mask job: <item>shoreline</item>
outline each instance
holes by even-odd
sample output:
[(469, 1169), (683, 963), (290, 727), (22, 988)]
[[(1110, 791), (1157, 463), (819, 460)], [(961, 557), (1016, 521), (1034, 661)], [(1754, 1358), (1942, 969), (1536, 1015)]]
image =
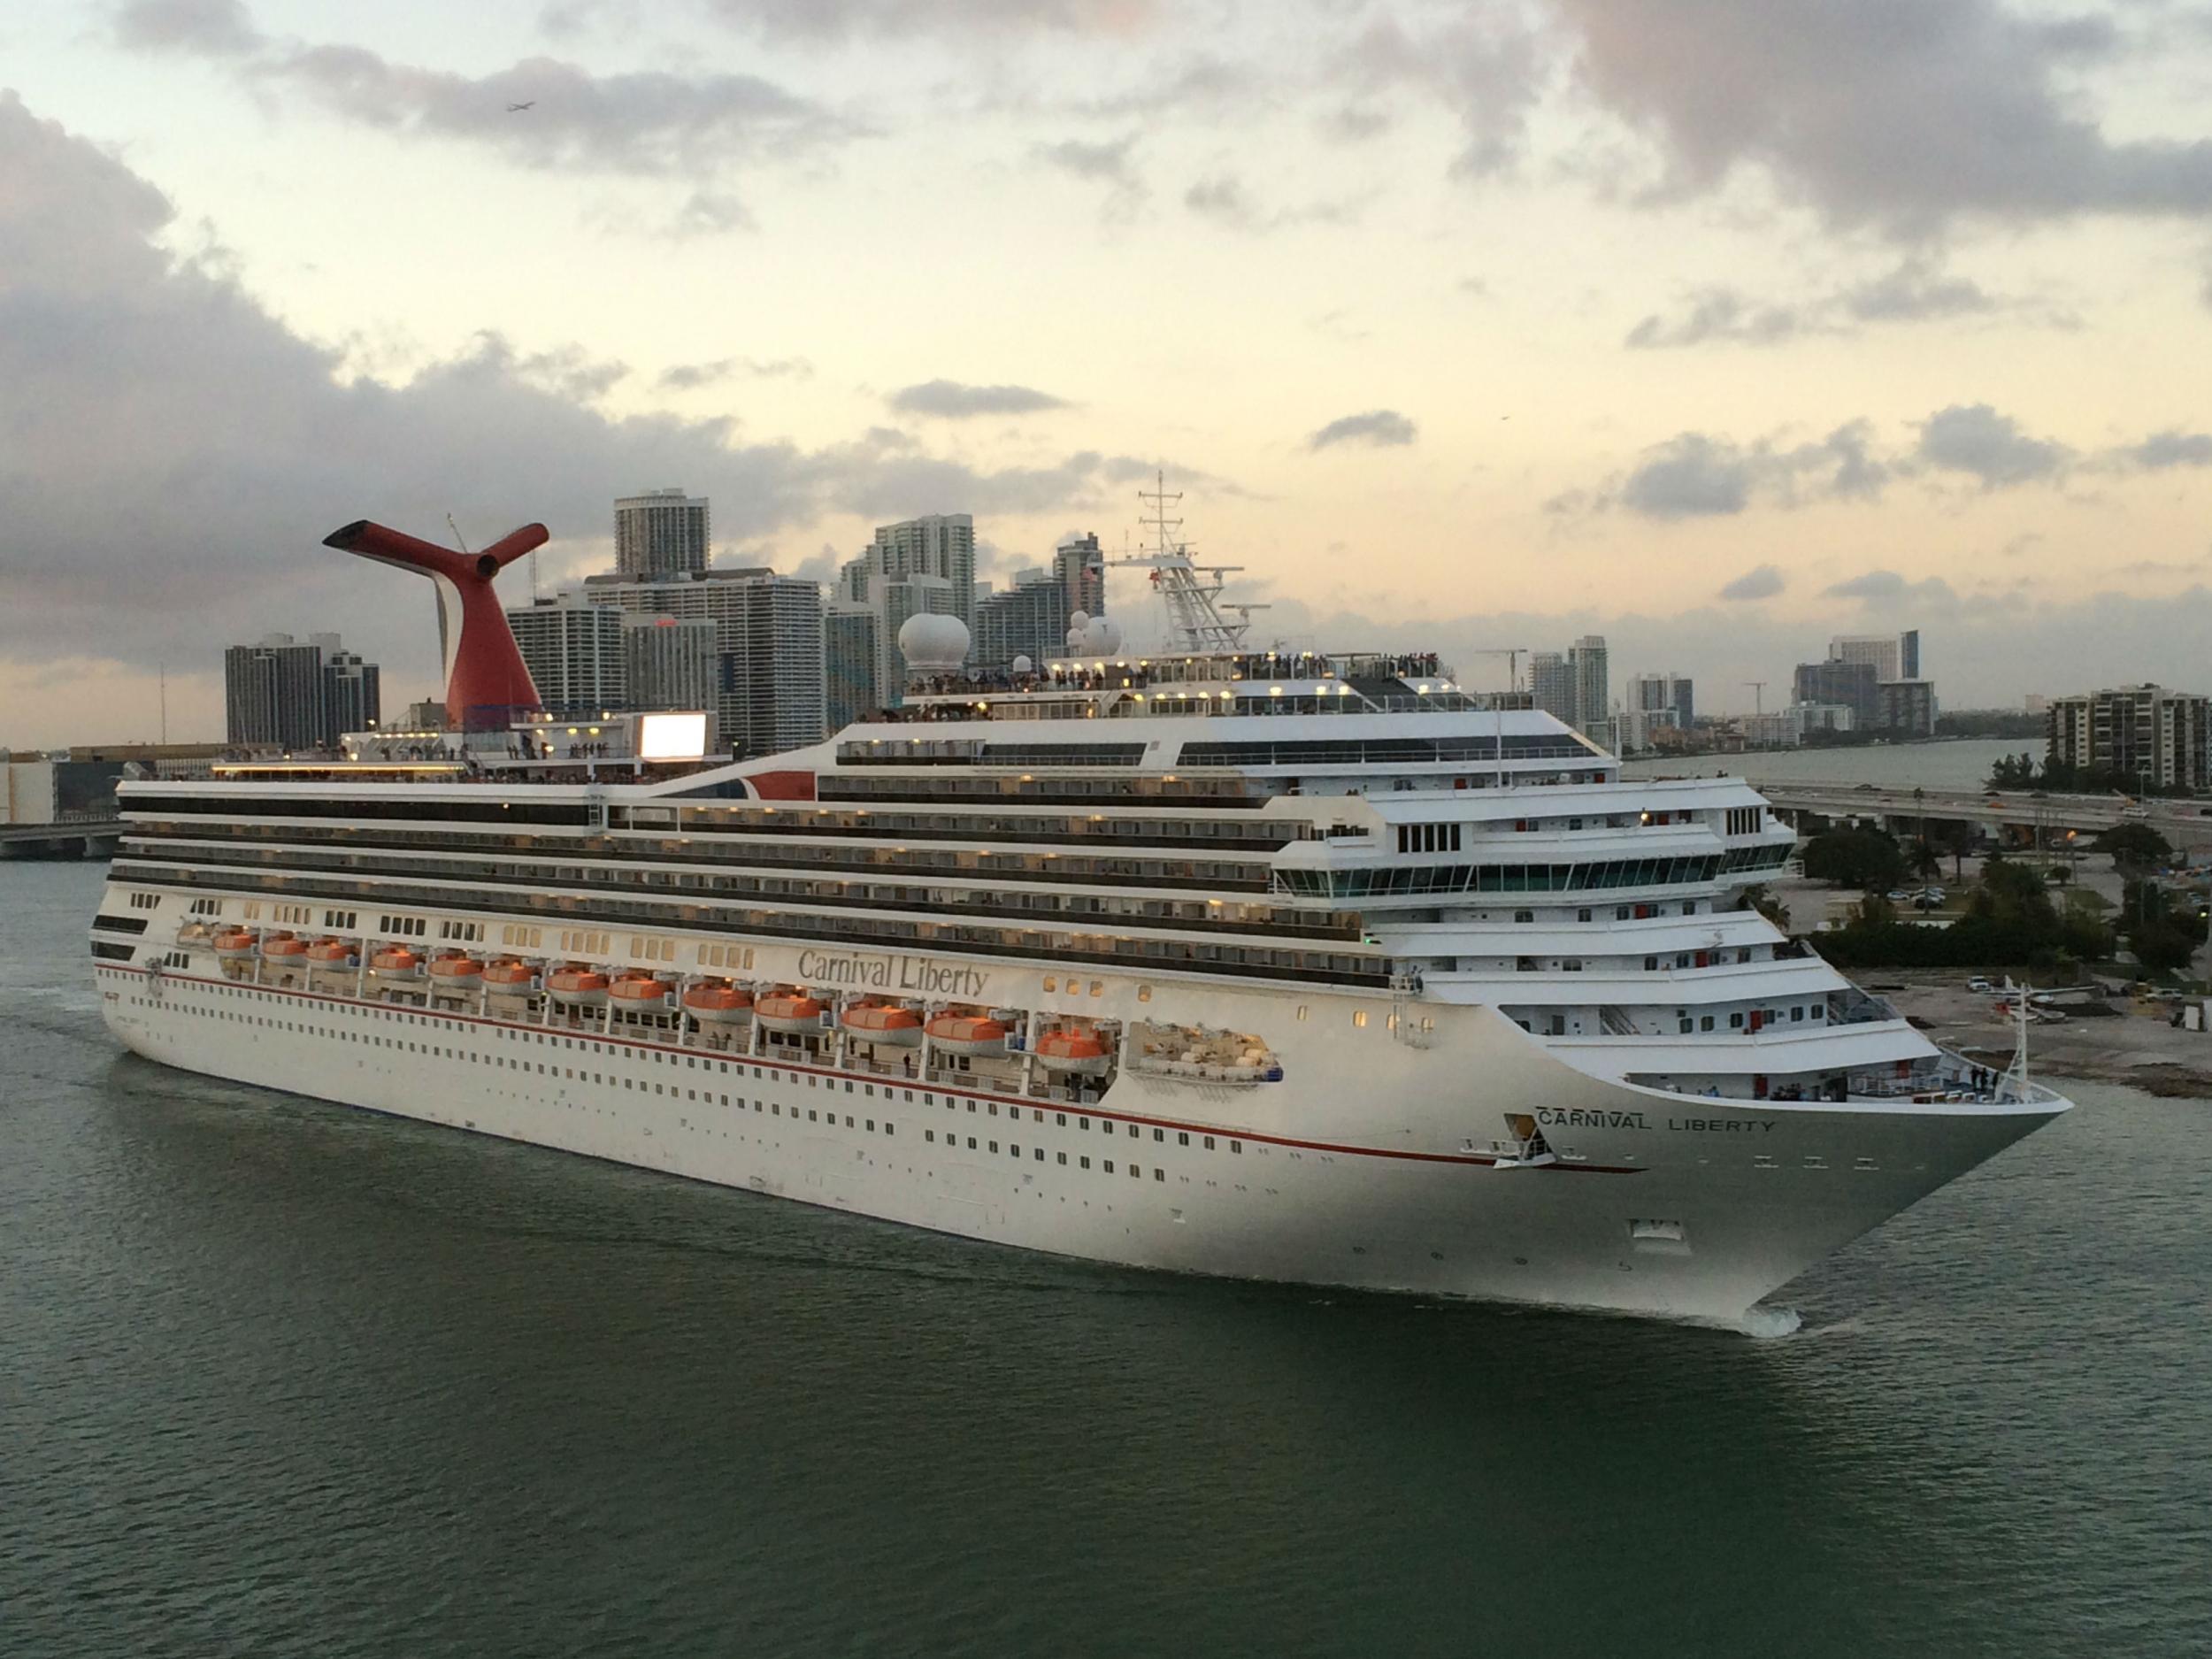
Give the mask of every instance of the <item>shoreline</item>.
[[(2063, 1024), (2032, 1025), (2029, 1032), (2030, 1076), (2123, 1084), (2162, 1098), (2212, 1100), (2212, 1032), (2193, 1032), (2167, 1024), (2172, 1004), (2154, 1004), (2156, 1014), (2138, 1013), (2136, 1002), (2124, 999), (2100, 1003), (2110, 1013), (2078, 1015), (2070, 1010)], [(1964, 990), (1962, 974), (1955, 978), (1904, 979), (1897, 990), (1875, 993), (1885, 997), (1932, 1041), (1984, 1064), (2009, 1065), (2015, 1044), (2014, 1026), (1992, 1015), (1994, 996)]]

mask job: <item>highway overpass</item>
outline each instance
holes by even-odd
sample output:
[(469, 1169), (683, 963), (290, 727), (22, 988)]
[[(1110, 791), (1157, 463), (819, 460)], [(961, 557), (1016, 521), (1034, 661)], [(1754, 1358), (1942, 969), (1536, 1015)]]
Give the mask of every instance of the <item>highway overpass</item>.
[(122, 827), (120, 818), (111, 813), (75, 817), (39, 824), (0, 824), (0, 859), (44, 858), (48, 859), (107, 858), (113, 856)]
[(2132, 803), (2125, 797), (2025, 792), (1905, 790), (1847, 783), (1808, 781), (1757, 785), (1779, 814), (1788, 818), (1809, 814), (1833, 819), (1853, 818), (1878, 824), (1898, 833), (1913, 833), (1921, 823), (1969, 823), (2024, 844), (2057, 840), (2071, 830), (2083, 839), (2130, 821), (2147, 822), (2177, 847), (2212, 847), (2212, 802), (2143, 797)]

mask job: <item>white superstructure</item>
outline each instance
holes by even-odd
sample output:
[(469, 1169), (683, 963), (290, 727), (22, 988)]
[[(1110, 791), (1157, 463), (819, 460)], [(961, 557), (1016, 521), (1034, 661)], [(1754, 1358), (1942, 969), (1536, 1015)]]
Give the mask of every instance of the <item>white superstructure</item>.
[(363, 764), (295, 779), (127, 784), (126, 833), (92, 941), (110, 1025), (139, 1053), (203, 1071), (995, 1241), (1139, 1266), (1732, 1320), (1816, 1260), (2065, 1110), (2058, 1096), (1951, 1057), (1748, 908), (1746, 890), (1783, 863), (1793, 839), (1741, 781), (1626, 782), (1614, 759), (1548, 715), (1465, 695), (1433, 657), (1224, 652), (1064, 662), (986, 685), (949, 673), (911, 695), (901, 718), (853, 726), (816, 749), (637, 784), (406, 781)]

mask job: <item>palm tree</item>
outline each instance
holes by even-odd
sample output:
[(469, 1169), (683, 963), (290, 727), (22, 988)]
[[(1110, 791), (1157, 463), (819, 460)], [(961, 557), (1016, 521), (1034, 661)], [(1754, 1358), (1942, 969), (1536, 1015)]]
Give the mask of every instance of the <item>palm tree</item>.
[(1933, 880), (1940, 876), (1941, 869), (1940, 856), (1928, 841), (1924, 839), (1915, 842), (1909, 856), (1909, 868), (1916, 876), (1924, 880)]

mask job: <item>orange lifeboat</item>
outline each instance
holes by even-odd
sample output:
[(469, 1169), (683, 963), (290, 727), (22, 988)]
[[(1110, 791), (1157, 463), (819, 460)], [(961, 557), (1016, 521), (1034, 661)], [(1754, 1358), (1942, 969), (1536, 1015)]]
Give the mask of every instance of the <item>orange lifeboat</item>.
[(772, 1030), (795, 1033), (815, 1033), (820, 1031), (825, 1005), (820, 1000), (800, 993), (779, 993), (759, 998), (755, 1006), (756, 1014), (763, 1025)]
[(265, 936), (261, 944), (261, 953), (265, 959), (280, 963), (295, 961), (304, 955), (308, 948), (306, 943), (288, 932), (274, 932)]
[(979, 1057), (1003, 1056), (1007, 1048), (1008, 1027), (1001, 1021), (979, 1016), (942, 1012), (928, 1020), (926, 1029), (934, 1048), (947, 1053)]
[(665, 1010), (672, 1003), (675, 988), (672, 983), (643, 972), (633, 972), (618, 976), (607, 986), (607, 995), (617, 1006), (635, 1012), (657, 1012)]
[(595, 1007), (606, 1003), (609, 987), (608, 976), (580, 964), (571, 964), (548, 975), (547, 984), (549, 994), (556, 1003), (571, 1007)]
[(423, 973), (423, 961), (419, 954), (403, 946), (396, 946), (374, 952), (369, 959), (369, 969), (373, 977), (388, 981), (408, 981), (419, 979)]
[(304, 954), (311, 967), (319, 970), (350, 968), (356, 965), (357, 959), (353, 947), (348, 942), (334, 938), (326, 938), (306, 947)]
[(848, 1006), (841, 1016), (841, 1023), (853, 1034), (878, 1043), (902, 1046), (918, 1045), (922, 1033), (922, 1018), (912, 1010), (895, 1004), (861, 1002)]
[(682, 1007), (696, 1019), (707, 1024), (733, 1025), (746, 1023), (752, 1018), (754, 999), (750, 992), (722, 981), (708, 981), (694, 985), (682, 995)]
[(431, 978), (449, 988), (470, 988), (480, 981), (486, 965), (482, 961), (459, 954), (440, 956), (430, 962), (428, 971)]
[(204, 945), (211, 939), (211, 931), (207, 925), (198, 919), (188, 919), (180, 925), (177, 933), (177, 942), (180, 946), (195, 947)]
[(1039, 1036), (1033, 1048), (1039, 1063), (1049, 1071), (1090, 1077), (1102, 1076), (1109, 1067), (1109, 1049), (1098, 1033), (1093, 1030), (1078, 1028), (1049, 1028)]
[(250, 958), (255, 954), (258, 942), (257, 935), (250, 930), (240, 928), (218, 932), (213, 938), (214, 951), (219, 959), (226, 962), (239, 961)]
[(536, 972), (527, 964), (517, 958), (503, 958), (484, 968), (482, 978), (494, 995), (526, 993), (534, 987), (537, 978)]

